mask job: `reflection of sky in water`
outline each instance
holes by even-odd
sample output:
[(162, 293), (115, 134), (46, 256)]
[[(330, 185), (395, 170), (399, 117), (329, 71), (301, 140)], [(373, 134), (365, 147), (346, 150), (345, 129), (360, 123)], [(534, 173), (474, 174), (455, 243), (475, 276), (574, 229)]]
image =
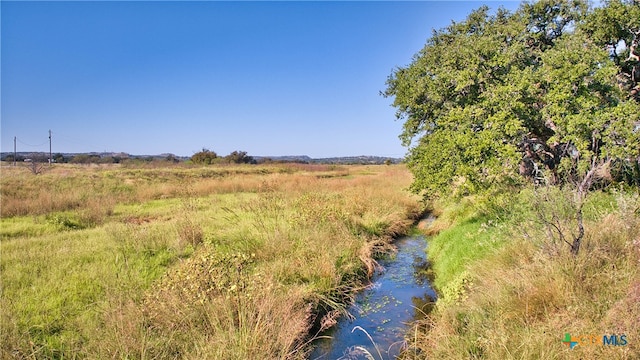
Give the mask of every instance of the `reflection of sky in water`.
[(431, 288), (424, 270), (427, 265), (425, 250), (425, 237), (417, 236), (400, 239), (396, 243), (399, 252), (394, 258), (380, 262), (384, 269), (381, 273), (375, 276), (373, 284), (356, 298), (356, 303), (349, 308), (349, 312), (356, 318), (352, 320), (341, 319), (336, 326), (323, 335), (331, 337), (333, 339), (321, 339), (316, 342), (317, 346), (309, 359), (366, 359), (366, 353), (363, 348), (376, 358), (392, 359), (399, 354), (404, 344), (404, 338), (408, 323), (423, 317), (429, 310), (437, 295)]

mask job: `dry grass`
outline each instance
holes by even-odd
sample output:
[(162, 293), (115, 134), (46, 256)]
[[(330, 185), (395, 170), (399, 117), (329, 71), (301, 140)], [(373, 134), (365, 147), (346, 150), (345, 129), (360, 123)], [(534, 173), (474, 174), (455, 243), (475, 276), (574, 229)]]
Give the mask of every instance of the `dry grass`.
[(422, 209), (417, 198), (404, 191), (412, 177), (403, 166), (351, 166), (256, 166), (168, 167), (164, 168), (60, 166), (38, 176), (14, 170), (2, 174), (2, 283), (3, 355), (27, 358), (232, 358), (304, 359), (310, 326), (323, 321), (317, 315), (338, 313), (376, 264), (372, 257), (388, 248), (392, 236), (405, 232)]
[[(547, 239), (543, 228), (533, 223), (510, 231), (511, 240), (502, 249), (480, 261), (469, 265), (467, 273), (469, 281), (465, 285), (466, 291), (454, 302), (438, 304), (430, 319), (421, 324), (414, 332), (414, 348), (409, 353), (409, 358), (435, 358), (532, 359), (640, 359), (640, 344), (637, 339), (640, 329), (640, 229), (637, 197), (618, 193), (616, 209), (589, 221), (584, 246), (577, 258), (571, 255), (568, 249), (558, 248)], [(580, 345), (571, 350), (561, 342), (566, 332), (573, 336), (594, 335), (600, 345)], [(612, 334), (626, 334), (628, 342), (627, 346), (602, 346), (602, 336)], [(503, 236), (496, 232), (493, 236)]]

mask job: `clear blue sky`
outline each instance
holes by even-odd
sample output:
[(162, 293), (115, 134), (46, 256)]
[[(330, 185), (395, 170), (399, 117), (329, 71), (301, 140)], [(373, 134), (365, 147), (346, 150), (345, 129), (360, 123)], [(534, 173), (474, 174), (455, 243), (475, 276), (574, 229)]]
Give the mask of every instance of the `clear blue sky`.
[(1, 151), (13, 151), (14, 135), (18, 138), (18, 151), (48, 151), (48, 130), (53, 130), (53, 152), (79, 152), (108, 151), (147, 154), (171, 153), (188, 157), (205, 146), (223, 156), (234, 150), (245, 150), (251, 155), (308, 155), (312, 157), (367, 155), (402, 157), (406, 152), (398, 138), (403, 123), (395, 120), (392, 100), (378, 95), (385, 87), (385, 81), (395, 67), (409, 64), (413, 55), (422, 48), (431, 31), (464, 19), (470, 11), (486, 3), (493, 11), (501, 5), (513, 11), (518, 2), (200, 2), (21, 2), (1, 1)]

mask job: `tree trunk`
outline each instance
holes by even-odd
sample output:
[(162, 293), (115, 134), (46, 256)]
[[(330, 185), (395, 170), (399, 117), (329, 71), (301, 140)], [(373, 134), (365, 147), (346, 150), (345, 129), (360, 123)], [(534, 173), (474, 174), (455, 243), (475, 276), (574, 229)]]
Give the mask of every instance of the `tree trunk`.
[[(571, 252), (574, 256), (578, 255), (583, 237), (585, 232), (584, 228), (582, 211), (585, 199), (588, 192), (600, 169), (608, 165), (608, 160), (604, 162), (598, 162), (595, 157), (592, 160), (591, 168), (584, 177), (578, 187), (576, 197), (577, 210), (576, 211), (576, 218), (578, 230), (578, 234), (573, 236), (573, 242), (571, 245)], [(596, 149), (596, 137), (594, 133), (594, 149)]]
[(578, 226), (578, 235), (574, 237), (573, 242), (571, 245), (571, 251), (572, 255), (577, 256), (580, 249), (581, 242), (584, 235), (584, 229), (582, 211), (582, 203), (580, 203), (576, 214), (576, 218)]

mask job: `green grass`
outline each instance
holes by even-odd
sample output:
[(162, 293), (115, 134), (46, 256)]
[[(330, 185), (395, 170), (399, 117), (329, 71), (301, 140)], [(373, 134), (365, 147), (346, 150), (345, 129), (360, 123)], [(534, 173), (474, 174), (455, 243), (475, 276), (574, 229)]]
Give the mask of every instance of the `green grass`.
[(373, 256), (387, 248), (392, 235), (406, 231), (421, 209), (418, 199), (404, 191), (412, 178), (403, 166), (369, 167), (279, 166), (269, 167), (231, 166), (211, 167), (129, 168), (57, 167), (42, 176), (27, 176), (16, 169), (2, 175), (3, 216), (0, 220), (0, 270), (2, 293), (0, 308), (2, 357), (33, 358), (291, 358), (305, 358), (307, 337), (312, 323), (322, 324), (324, 312), (339, 311), (374, 268)]
[(490, 252), (494, 250), (503, 241), (497, 239), (494, 235), (487, 230), (487, 222), (480, 219), (473, 219), (475, 220), (466, 221), (454, 227), (441, 232), (438, 236), (429, 241), (429, 259), (433, 264), (432, 269), (437, 275), (434, 282), (435, 287), (443, 290), (458, 277), (466, 271), (469, 264), (484, 257)]
[(45, 216), (39, 217), (19, 217), (0, 219), (0, 235), (3, 241), (8, 241), (9, 239), (23, 237), (35, 237), (58, 232), (58, 227), (50, 222), (46, 221)]
[[(76, 353), (83, 343), (89, 340), (91, 334), (80, 331), (77, 326), (82, 323), (80, 330), (99, 326), (99, 322), (95, 315), (96, 309), (107, 306), (106, 299), (110, 293), (147, 288), (153, 280), (159, 278), (180, 255), (180, 251), (169, 247), (157, 240), (153, 245), (145, 245), (145, 251), (140, 251), (134, 246), (128, 246), (125, 239), (119, 239), (107, 230), (114, 231), (112, 226), (93, 229), (72, 231), (60, 231), (43, 235), (18, 238), (2, 242), (2, 260), (3, 312), (11, 312), (13, 325), (19, 330), (19, 334), (11, 334), (20, 338), (27, 337), (32, 344), (35, 357), (57, 357), (64, 352)], [(153, 236), (148, 236), (145, 240), (151, 241)]]
[(429, 233), (436, 234), (428, 240), (428, 256), (434, 276), (433, 285), (440, 291), (439, 303), (456, 301), (470, 280), (469, 265), (487, 256), (503, 245), (508, 239), (500, 232), (505, 228), (489, 215), (480, 210), (478, 206), (478, 199), (468, 198), (462, 201), (445, 204), (437, 204), (435, 212), (439, 217), (425, 230)]
[(428, 249), (441, 297), (429, 319), (415, 325), (408, 358), (559, 359), (585, 358), (630, 359), (640, 358), (640, 344), (632, 339), (627, 346), (579, 346), (571, 351), (560, 341), (566, 332), (572, 335), (593, 335), (601, 339), (603, 335), (624, 334), (634, 340), (640, 332), (640, 309), (637, 305), (640, 295), (640, 203), (637, 195), (614, 191), (593, 193), (584, 208), (586, 233), (583, 245), (578, 256), (570, 255), (569, 246), (549, 234), (540, 214), (551, 220), (555, 215), (558, 225), (569, 235), (575, 224), (575, 215), (570, 206), (571, 193), (550, 189), (550, 196), (525, 190), (511, 197), (507, 212), (501, 212), (493, 223), (476, 216), (473, 211), (466, 212), (467, 217), (458, 217), (454, 225), (431, 240)]

